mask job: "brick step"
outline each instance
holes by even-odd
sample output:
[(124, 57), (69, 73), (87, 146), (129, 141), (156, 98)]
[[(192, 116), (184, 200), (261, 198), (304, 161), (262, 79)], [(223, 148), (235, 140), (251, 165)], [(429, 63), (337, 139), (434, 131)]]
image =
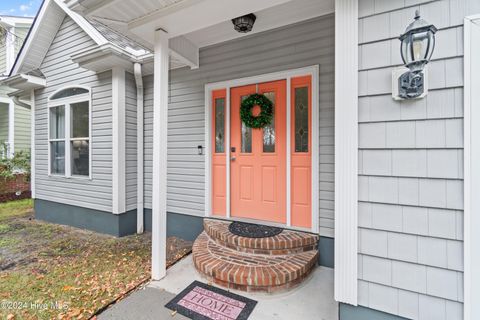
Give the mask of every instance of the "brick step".
[(220, 245), (242, 252), (255, 254), (276, 255), (283, 255), (317, 250), (319, 236), (314, 234), (285, 230), (278, 235), (266, 238), (250, 238), (238, 236), (231, 233), (228, 228), (230, 222), (212, 219), (204, 219), (204, 229), (207, 234)]
[(199, 236), (194, 243), (192, 251), (192, 255), (195, 266), (198, 271), (210, 281), (227, 288), (251, 292), (266, 292), (270, 293), (287, 290), (295, 286), (307, 277), (316, 264), (319, 251), (315, 250), (285, 255), (264, 255), (241, 252), (222, 246), (215, 241), (204, 231)]

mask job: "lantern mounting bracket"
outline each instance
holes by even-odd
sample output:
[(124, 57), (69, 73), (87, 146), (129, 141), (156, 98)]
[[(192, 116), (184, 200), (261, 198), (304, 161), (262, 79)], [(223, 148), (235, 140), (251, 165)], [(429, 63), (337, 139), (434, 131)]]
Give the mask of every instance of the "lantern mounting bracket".
[(398, 85), (399, 89), (399, 97), (405, 99), (412, 99), (420, 97), (424, 92), (424, 75), (423, 71), (413, 72), (409, 71), (402, 74), (398, 79), (399, 83)]

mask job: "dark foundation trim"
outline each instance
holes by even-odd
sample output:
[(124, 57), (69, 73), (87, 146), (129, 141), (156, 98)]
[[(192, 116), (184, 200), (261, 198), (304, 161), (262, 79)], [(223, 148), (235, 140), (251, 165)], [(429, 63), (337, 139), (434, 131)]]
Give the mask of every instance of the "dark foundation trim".
[[(46, 200), (37, 199), (34, 201), (35, 213), (35, 217), (39, 220), (86, 229), (119, 237), (136, 233), (136, 210), (132, 210), (121, 214), (113, 214), (109, 212), (85, 208)], [(203, 217), (194, 216), (170, 212), (167, 213), (167, 236), (175, 236), (190, 241), (194, 241), (203, 230)], [(319, 253), (318, 265), (334, 268), (334, 239), (327, 237), (320, 237), (318, 247)], [(152, 209), (144, 209), (144, 222), (146, 231), (152, 231)]]
[(34, 203), (35, 215), (36, 219), (64, 225), (66, 225), (112, 235), (119, 237), (134, 233), (136, 232), (136, 210), (132, 210), (121, 214), (113, 214), (109, 212), (85, 208), (61, 203), (38, 199), (35, 199)]
[(361, 306), (354, 306), (342, 303), (339, 303), (339, 320), (407, 320), (409, 319), (395, 315), (383, 312), (365, 307)]

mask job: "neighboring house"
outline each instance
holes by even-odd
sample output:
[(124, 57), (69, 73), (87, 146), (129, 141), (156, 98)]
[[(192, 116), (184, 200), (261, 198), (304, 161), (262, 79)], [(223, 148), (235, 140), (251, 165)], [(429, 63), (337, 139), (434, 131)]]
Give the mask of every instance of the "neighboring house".
[[(190, 1), (153, 1), (46, 0), (10, 76), (3, 83), (17, 90), (15, 95), (31, 106), (34, 123), (32, 170), (32, 194), (37, 218), (120, 236), (151, 229), (153, 242), (152, 276), (155, 280), (165, 276), (165, 236), (174, 234), (193, 241), (202, 231), (204, 217), (232, 220), (253, 220), (319, 235), (319, 264), (335, 268), (335, 298), (340, 304), (340, 320), (365, 319), (480, 320), (480, 311), (479, 252), (472, 244), (479, 243), (478, 192), (480, 169), (469, 164), (480, 162), (478, 141), (479, 105), (480, 66), (477, 58), (480, 54), (480, 4), (479, 0), (397, 1), (371, 0), (249, 0), (229, 2), (218, 0)], [(428, 66), (428, 95), (416, 100), (394, 100), (392, 96), (392, 71), (402, 65), (398, 38), (412, 20), (416, 10), (438, 28), (435, 50)], [(254, 131), (240, 124), (239, 109), (242, 98), (258, 91), (275, 101), (275, 128)], [(231, 19), (252, 12), (258, 17), (252, 32), (246, 35), (234, 32)]]
[[(17, 151), (28, 151), (30, 147), (30, 112), (24, 107), (15, 104), (12, 98), (7, 95), (13, 91), (6, 86), (2, 85), (0, 87), (0, 145), (5, 144), (6, 150), (0, 150), (0, 156), (10, 156)], [(27, 17), (0, 16), (0, 79), (4, 79), (8, 76), (33, 21), (33, 18)]]

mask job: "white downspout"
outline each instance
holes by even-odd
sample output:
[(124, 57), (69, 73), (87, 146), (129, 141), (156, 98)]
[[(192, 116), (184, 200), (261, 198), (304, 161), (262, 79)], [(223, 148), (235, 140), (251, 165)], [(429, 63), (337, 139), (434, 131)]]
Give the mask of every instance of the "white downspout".
[(144, 93), (142, 73), (142, 65), (139, 63), (134, 63), (134, 71), (137, 93), (137, 233), (144, 233), (144, 152), (143, 154), (144, 146)]

